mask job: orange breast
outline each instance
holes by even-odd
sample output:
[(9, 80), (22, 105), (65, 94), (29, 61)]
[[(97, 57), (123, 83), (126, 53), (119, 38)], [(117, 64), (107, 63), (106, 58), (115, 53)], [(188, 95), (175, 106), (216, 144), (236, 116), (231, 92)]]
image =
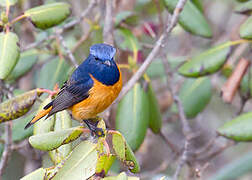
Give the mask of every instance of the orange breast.
[(120, 76), (118, 82), (111, 86), (108, 86), (101, 83), (97, 80), (91, 75), (90, 75), (94, 82), (94, 83), (93, 87), (89, 90), (89, 97), (86, 99), (74, 105), (70, 108), (69, 108), (72, 112), (73, 117), (77, 120), (81, 121), (82, 120), (96, 117), (98, 113), (99, 113), (103, 112), (106, 108), (110, 106), (112, 102), (116, 99), (121, 90), (122, 86), (122, 81), (120, 69), (119, 68)]

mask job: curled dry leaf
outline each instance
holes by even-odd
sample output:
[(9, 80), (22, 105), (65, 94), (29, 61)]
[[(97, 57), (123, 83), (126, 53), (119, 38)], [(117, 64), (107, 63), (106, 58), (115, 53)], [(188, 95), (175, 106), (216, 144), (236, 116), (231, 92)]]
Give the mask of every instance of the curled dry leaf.
[(231, 103), (233, 99), (235, 94), (237, 91), (241, 81), (243, 77), (244, 76), (246, 71), (249, 66), (250, 62), (247, 60), (243, 58), (242, 57), (234, 70), (232, 74), (222, 88), (222, 98), (224, 102)]
[(34, 89), (36, 90), (32, 90), (20, 95), (10, 99), (0, 104), (0, 123), (3, 122), (19, 118), (20, 117), (27, 113), (31, 108), (33, 104), (34, 104), (36, 100), (42, 93), (39, 89)]

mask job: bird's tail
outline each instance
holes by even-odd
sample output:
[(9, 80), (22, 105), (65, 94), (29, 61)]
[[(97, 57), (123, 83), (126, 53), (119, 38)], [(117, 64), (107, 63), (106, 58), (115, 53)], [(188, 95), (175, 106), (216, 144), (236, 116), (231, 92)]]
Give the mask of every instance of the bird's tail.
[(41, 111), (39, 111), (35, 117), (25, 126), (25, 130), (26, 129), (39, 120), (46, 115), (52, 110), (52, 106), (49, 107), (45, 106), (45, 108)]

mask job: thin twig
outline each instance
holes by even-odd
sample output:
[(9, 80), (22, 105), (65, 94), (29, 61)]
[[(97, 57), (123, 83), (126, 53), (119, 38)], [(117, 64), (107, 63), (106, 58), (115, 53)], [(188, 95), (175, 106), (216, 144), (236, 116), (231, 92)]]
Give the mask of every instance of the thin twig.
[(160, 130), (160, 133), (158, 134), (164, 141), (171, 149), (175, 154), (176, 152), (176, 155), (179, 155), (180, 153), (178, 147), (176, 146), (172, 143), (171, 142)]
[(113, 0), (106, 0), (106, 12), (104, 24), (103, 35), (103, 40), (105, 43), (113, 45), (114, 44), (113, 31)]
[(74, 56), (69, 48), (67, 47), (62, 35), (58, 32), (57, 34), (57, 38), (58, 38), (63, 48), (65, 49), (67, 56), (72, 64), (76, 69), (78, 66), (78, 64)]
[(77, 18), (77, 19), (70, 21), (72, 22), (67, 23), (60, 28), (62, 31), (61, 33), (66, 30), (73, 27), (81, 22), (90, 12), (96, 5), (98, 1), (99, 0), (92, 0), (86, 9), (81, 13), (80, 17)]
[(9, 158), (12, 151), (11, 147), (12, 141), (12, 129), (11, 131), (12, 125), (12, 121), (8, 121), (10, 122), (6, 122), (5, 127), (5, 131), (6, 135), (4, 149), (1, 160), (0, 165), (0, 176), (1, 178), (4, 172), (4, 168), (5, 169)]
[(219, 136), (218, 134), (215, 134), (213, 138), (203, 147), (200, 149), (194, 152), (196, 153), (193, 153), (197, 156), (201, 155), (203, 153), (207, 152), (212, 148), (216, 141)]
[(186, 163), (188, 155), (187, 155), (189, 147), (189, 141), (186, 140), (185, 143), (183, 153), (178, 165), (175, 172), (173, 176), (173, 180), (177, 180), (180, 172), (185, 163)]
[[(2, 177), (3, 173), (8, 161), (10, 154), (11, 156), (12, 149), (11, 151), (12, 139), (12, 129), (11, 131), (12, 125), (12, 121), (5, 123), (5, 132), (6, 136), (5, 140), (4, 149), (0, 163), (0, 178)], [(12, 95), (11, 86), (10, 88), (6, 87), (3, 81), (1, 80), (0, 79), (0, 84), (1, 90), (7, 89), (8, 92), (7, 95), (10, 99)], [(2, 100), (3, 99), (0, 99), (0, 103)]]
[(236, 142), (231, 140), (228, 140), (227, 143), (218, 148), (214, 151), (204, 155), (205, 156), (200, 158), (200, 157), (196, 160), (208, 160), (208, 161), (213, 158), (220, 154), (221, 153), (228, 148), (236, 144)]
[(178, 109), (179, 113), (179, 117), (181, 121), (182, 126), (182, 130), (185, 137), (185, 141), (183, 151), (182, 156), (177, 167), (173, 177), (174, 180), (177, 180), (180, 172), (182, 168), (187, 161), (189, 157), (188, 152), (189, 154), (189, 148), (191, 144), (191, 140), (195, 137), (194, 136), (185, 115), (182, 103), (178, 96), (176, 94), (176, 88), (172, 85), (175, 83), (171, 82), (173, 79), (168, 62), (166, 59), (162, 58), (163, 63), (165, 70), (165, 71), (167, 78), (167, 85), (169, 85), (169, 90), (170, 90), (175, 103), (177, 104)]
[[(55, 32), (59, 33), (60, 34), (61, 34), (66, 30), (73, 27), (81, 22), (90, 12), (95, 6), (96, 5), (98, 0), (92, 0), (90, 4), (88, 5), (87, 9), (86, 9), (82, 12), (81, 16), (77, 18), (74, 20), (73, 20), (59, 28), (57, 28)], [(42, 38), (41, 40), (30, 44), (23, 48), (22, 47), (22, 51), (25, 51), (36, 47), (40, 45), (44, 42), (49, 39), (53, 39), (56, 38), (56, 34), (55, 34), (51, 35), (52, 36)]]
[(87, 40), (91, 32), (91, 28), (90, 28), (87, 33), (83, 36), (81, 38), (75, 45), (71, 50), (72, 53), (75, 53), (78, 48), (82, 43), (83, 45), (83, 42)]
[(168, 21), (166, 30), (163, 32), (157, 42), (156, 42), (154, 47), (147, 57), (144, 62), (138, 70), (134, 75), (127, 83), (123, 88), (121, 92), (118, 97), (114, 103), (118, 103), (123, 97), (134, 85), (141, 77), (145, 72), (151, 63), (158, 54), (160, 51), (163, 46), (164, 48), (164, 43), (167, 39), (170, 33), (176, 25), (178, 20), (179, 15), (183, 8), (187, 0), (180, 0), (177, 5), (172, 16), (171, 21)]

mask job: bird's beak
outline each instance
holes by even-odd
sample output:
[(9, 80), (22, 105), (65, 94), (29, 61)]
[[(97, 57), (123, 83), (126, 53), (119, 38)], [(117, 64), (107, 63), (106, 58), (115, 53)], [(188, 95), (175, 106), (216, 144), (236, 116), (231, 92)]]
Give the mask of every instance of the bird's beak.
[(111, 62), (108, 60), (107, 60), (103, 63), (109, 66), (111, 66)]

